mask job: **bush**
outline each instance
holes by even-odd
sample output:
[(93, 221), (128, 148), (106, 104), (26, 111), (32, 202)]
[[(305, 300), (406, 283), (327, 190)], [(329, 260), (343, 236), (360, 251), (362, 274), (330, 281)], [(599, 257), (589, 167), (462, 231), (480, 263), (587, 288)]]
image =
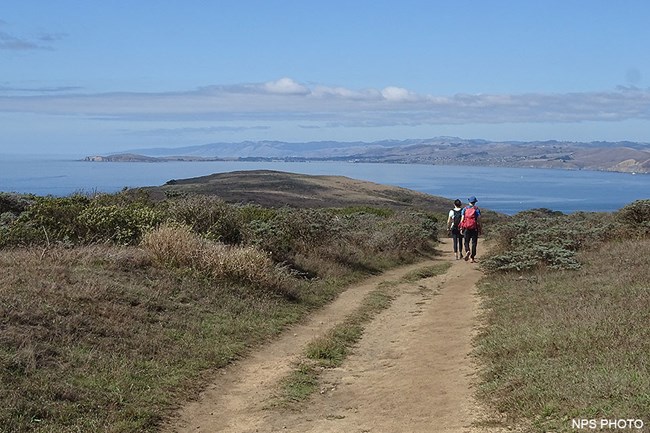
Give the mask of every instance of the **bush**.
[(130, 204), (125, 206), (111, 205), (92, 205), (85, 208), (78, 216), (77, 223), (82, 231), (82, 236), (80, 240), (84, 243), (105, 242), (111, 242), (124, 245), (137, 244), (145, 232), (150, 231), (161, 223), (163, 219), (162, 214), (152, 208), (136, 204)]
[(57, 244), (72, 245), (110, 242), (124, 245), (138, 243), (143, 233), (154, 228), (164, 220), (163, 214), (155, 209), (152, 205), (137, 201), (112, 200), (106, 196), (91, 197), (78, 194), (67, 197), (37, 197), (17, 216), (10, 212), (3, 213), (0, 217), (0, 246), (19, 245), (46, 245)]
[[(137, 245), (145, 233), (154, 230), (163, 223), (185, 227), (200, 238), (222, 244), (244, 247), (248, 246), (267, 255), (266, 259), (290, 267), (296, 272), (308, 278), (357, 271), (373, 273), (402, 261), (414, 259), (420, 253), (430, 252), (437, 237), (437, 219), (433, 215), (421, 212), (395, 210), (363, 206), (337, 209), (323, 209), (265, 208), (255, 205), (232, 205), (216, 197), (197, 195), (185, 195), (154, 203), (145, 194), (119, 193), (114, 195), (104, 194), (91, 197), (79, 194), (64, 198), (38, 197), (18, 216), (8, 211), (0, 215), (0, 247), (14, 245), (49, 245), (60, 244), (71, 246), (82, 244), (105, 243)], [(173, 254), (183, 255), (186, 250), (181, 243), (188, 240), (179, 240), (171, 251), (159, 252), (163, 257), (169, 254), (176, 267), (185, 262), (174, 262)]]
[(48, 243), (53, 241), (64, 242), (70, 242), (77, 243), (83, 236), (82, 231), (77, 223), (77, 218), (90, 203), (90, 198), (84, 195), (76, 194), (68, 197), (60, 198), (50, 196), (44, 197), (37, 197), (34, 203), (24, 212), (20, 216), (17, 223), (27, 226), (33, 226), (38, 237), (41, 237), (41, 243)]
[(241, 215), (234, 206), (226, 203), (222, 200), (212, 196), (192, 195), (176, 199), (169, 200), (165, 202), (167, 214), (170, 220), (191, 227), (192, 231), (198, 233), (207, 238), (230, 244), (236, 244), (242, 241), (241, 229), (242, 225)]
[(638, 200), (618, 211), (615, 216), (616, 220), (621, 226), (621, 231), (623, 236), (642, 237), (647, 237), (650, 233), (650, 200), (646, 199), (647, 200)]
[(319, 209), (294, 209), (287, 208), (278, 210), (269, 218), (252, 220), (246, 224), (244, 239), (246, 243), (258, 246), (262, 250), (270, 252), (277, 262), (293, 262), (293, 256), (332, 242), (339, 238), (340, 224), (340, 218), (325, 210)]
[(567, 215), (542, 209), (536, 209), (518, 213), (506, 223), (492, 230), (496, 245), (491, 254), (483, 262), (483, 267), (489, 271), (519, 271), (528, 270), (538, 267), (547, 267), (553, 269), (576, 269), (581, 266), (575, 257), (577, 251), (593, 248), (602, 242), (615, 237), (617, 233), (616, 225), (609, 214), (579, 212)]
[(0, 214), (10, 213), (17, 216), (21, 213), (26, 210), (33, 201), (33, 197), (29, 196), (14, 194), (4, 193), (0, 193)]

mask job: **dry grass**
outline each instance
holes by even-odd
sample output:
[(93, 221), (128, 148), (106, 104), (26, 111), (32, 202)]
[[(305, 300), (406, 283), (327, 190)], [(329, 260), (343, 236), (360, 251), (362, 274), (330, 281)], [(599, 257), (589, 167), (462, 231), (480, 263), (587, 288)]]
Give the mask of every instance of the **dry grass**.
[[(358, 251), (358, 257), (342, 260), (345, 251), (336, 253), (337, 243), (301, 252), (305, 266), (316, 266), (317, 277), (296, 277), (256, 246), (230, 246), (200, 237), (184, 226), (164, 225), (145, 236), (140, 247), (112, 246), (39, 247), (0, 249), (0, 431), (50, 433), (87, 432), (154, 432), (178, 403), (197, 394), (207, 372), (224, 366), (334, 297), (346, 284), (369, 273), (364, 263), (372, 263), (372, 251)], [(390, 264), (397, 264), (402, 252), (391, 253)], [(404, 257), (413, 259), (418, 252), (407, 252)]]
[(152, 256), (138, 248), (85, 247), (70, 249), (0, 251), (0, 379), (0, 432), (136, 432), (155, 431), (162, 417), (175, 401), (192, 392), (204, 370), (223, 366), (244, 353), (254, 344), (278, 332), (287, 324), (296, 320), (306, 311), (305, 307), (268, 292), (251, 290), (245, 286), (216, 280), (190, 269), (179, 271), (152, 266)]
[(260, 289), (266, 289), (293, 298), (297, 296), (295, 283), (287, 271), (273, 262), (269, 254), (264, 252), (253, 246), (233, 246), (204, 239), (193, 233), (189, 227), (176, 225), (164, 225), (145, 235), (141, 244), (144, 249), (150, 252), (156, 262), (168, 267), (192, 269), (210, 276), (216, 280), (237, 281), (242, 281)]
[(493, 275), (482, 283), (481, 290), (487, 309), (487, 326), (478, 340), (477, 354), (484, 365), (481, 396), (499, 412), (507, 415), (509, 423), (529, 426), (519, 430), (539, 432), (571, 432), (571, 419), (645, 419), (646, 425), (650, 422), (650, 367), (650, 275), (647, 271), (650, 254), (650, 240), (635, 241), (610, 241), (578, 256), (583, 267), (576, 271), (553, 272), (541, 270), (524, 274)]

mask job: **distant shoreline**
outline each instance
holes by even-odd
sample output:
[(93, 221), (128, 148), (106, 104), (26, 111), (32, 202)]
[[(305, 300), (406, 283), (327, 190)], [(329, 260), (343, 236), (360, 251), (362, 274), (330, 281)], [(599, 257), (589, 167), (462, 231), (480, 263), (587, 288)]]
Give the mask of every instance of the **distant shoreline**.
[(426, 139), (386, 140), (370, 142), (354, 142), (322, 141), (295, 143), (269, 140), (234, 143), (217, 143), (171, 148), (135, 149), (105, 156), (88, 156), (85, 160), (99, 162), (235, 161), (240, 162), (324, 162), (412, 164), (515, 168), (539, 168), (569, 170), (583, 170), (628, 173), (650, 174), (650, 143), (624, 141), (618, 142), (597, 141), (588, 143), (550, 140), (526, 142), (514, 141), (493, 141), (481, 139), (465, 139), (457, 137), (435, 137)]
[(172, 156), (156, 157), (130, 153), (103, 156), (97, 155), (84, 157), (81, 162), (120, 163), (144, 163), (187, 162), (260, 162), (270, 163), (303, 162), (338, 162), (353, 163), (406, 164), (476, 167), (550, 169), (569, 171), (589, 171), (622, 173), (633, 175), (639, 174), (644, 175), (650, 174), (650, 170), (642, 171), (635, 171), (622, 169), (587, 167), (561, 166), (554, 164), (544, 164), (539, 161), (525, 160), (521, 161), (517, 164), (503, 162), (474, 160), (473, 161), (446, 159), (435, 162), (392, 158), (388, 160), (386, 158), (356, 157), (352, 158), (347, 156), (318, 158), (314, 157), (234, 157), (224, 158), (220, 157), (188, 156)]

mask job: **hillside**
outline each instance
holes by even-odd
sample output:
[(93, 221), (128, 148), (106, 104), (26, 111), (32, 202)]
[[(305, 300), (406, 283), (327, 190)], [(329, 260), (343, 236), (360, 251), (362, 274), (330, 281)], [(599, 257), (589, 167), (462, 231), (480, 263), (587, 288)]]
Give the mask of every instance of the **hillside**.
[(137, 149), (123, 155), (96, 156), (86, 157), (86, 161), (134, 161), (161, 162), (173, 160), (184, 161), (209, 160), (310, 161), (341, 161), (395, 163), (520, 167), (650, 173), (650, 144), (634, 142), (601, 142), (535, 141), (530, 142), (512, 141), (493, 141), (478, 139), (464, 139), (456, 137), (439, 137), (428, 139), (388, 140), (369, 142), (338, 142), (332, 141), (293, 143), (270, 141), (231, 143), (212, 143), (203, 145), (173, 148)]
[(437, 212), (447, 212), (450, 206), (450, 199), (433, 196), (407, 189), (348, 178), (343, 176), (317, 176), (266, 170), (238, 171), (180, 180), (170, 180), (164, 186), (140, 188), (156, 199), (187, 193), (192, 193), (216, 196), (230, 203), (252, 203), (272, 207), (322, 208), (327, 207), (368, 206), (388, 207), (396, 209), (419, 208)]

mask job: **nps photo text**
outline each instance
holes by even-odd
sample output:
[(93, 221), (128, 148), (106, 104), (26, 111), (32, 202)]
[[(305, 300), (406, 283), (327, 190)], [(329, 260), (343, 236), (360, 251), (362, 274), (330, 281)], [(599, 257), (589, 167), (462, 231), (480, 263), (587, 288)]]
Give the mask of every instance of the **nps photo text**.
[(644, 426), (644, 421), (640, 419), (572, 419), (571, 423), (572, 429), (580, 429), (599, 430), (606, 429), (610, 430), (614, 429), (621, 430), (641, 430)]

